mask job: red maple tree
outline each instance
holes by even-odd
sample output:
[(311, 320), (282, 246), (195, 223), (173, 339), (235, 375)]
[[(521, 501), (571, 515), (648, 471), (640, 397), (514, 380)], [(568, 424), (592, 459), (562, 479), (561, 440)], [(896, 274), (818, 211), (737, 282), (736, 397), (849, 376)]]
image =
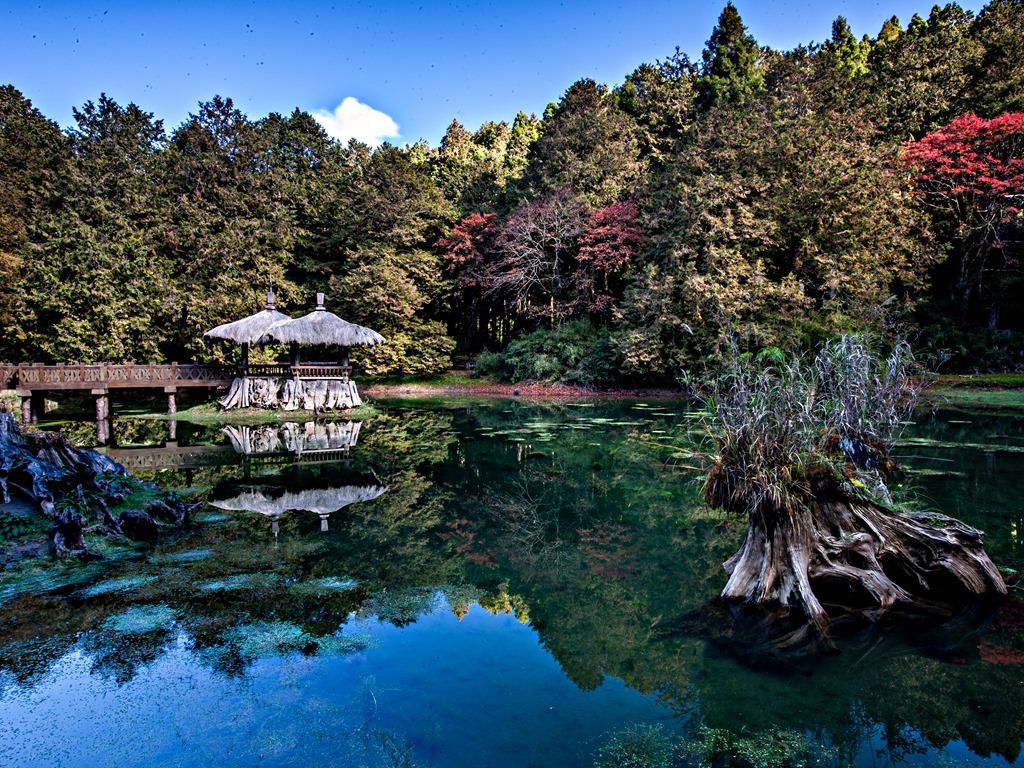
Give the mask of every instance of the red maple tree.
[(624, 275), (629, 264), (646, 239), (645, 233), (638, 223), (639, 209), (633, 201), (620, 201), (592, 214), (587, 231), (580, 238), (576, 272), (574, 282), (579, 300), (591, 313), (606, 313), (620, 296), (624, 286)]
[(994, 327), (998, 318), (998, 308), (1008, 277), (1020, 275), (1022, 209), (1024, 205), (1024, 113), (1007, 113), (989, 120), (970, 114), (957, 118), (948, 125), (904, 146), (904, 160), (915, 172), (915, 185), (927, 204), (938, 210), (954, 228), (953, 233), (958, 241), (959, 271), (954, 288), (962, 312), (974, 292), (988, 304), (990, 326)]

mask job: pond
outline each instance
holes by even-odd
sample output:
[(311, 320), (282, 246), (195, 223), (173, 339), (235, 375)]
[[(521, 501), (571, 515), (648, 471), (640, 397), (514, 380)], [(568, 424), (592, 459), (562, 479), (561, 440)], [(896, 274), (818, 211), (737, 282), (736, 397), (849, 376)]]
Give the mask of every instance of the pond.
[[(158, 544), (112, 547), (101, 562), (43, 567), (24, 562), (0, 577), (0, 766), (580, 766), (692, 764), (732, 756), (734, 765), (1020, 765), (1024, 723), (1024, 611), (1018, 590), (997, 614), (966, 613), (944, 622), (891, 622), (841, 636), (837, 653), (788, 657), (767, 647), (714, 601), (726, 581), (721, 565), (739, 546), (746, 526), (699, 505), (699, 479), (677, 450), (695, 421), (685, 404), (663, 401), (540, 403), (496, 400), (448, 406), (383, 401), (366, 421), (222, 426), (179, 421), (171, 442), (166, 421), (116, 420), (111, 454), (141, 475), (207, 502), (188, 529), (165, 531)], [(897, 450), (908, 470), (905, 484), (921, 503), (987, 530), (986, 546), (998, 566), (1024, 568), (1024, 417), (922, 411)], [(88, 442), (93, 425), (54, 424)]]

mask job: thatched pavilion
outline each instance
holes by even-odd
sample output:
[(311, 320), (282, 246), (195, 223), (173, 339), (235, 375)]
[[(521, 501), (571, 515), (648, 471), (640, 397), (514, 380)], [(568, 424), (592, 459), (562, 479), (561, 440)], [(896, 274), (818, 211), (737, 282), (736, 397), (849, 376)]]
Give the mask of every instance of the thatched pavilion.
[[(265, 333), (265, 340), (290, 344), (297, 354), (298, 346), (308, 346), (313, 345), (342, 347), (342, 357), (339, 361), (339, 365), (348, 367), (348, 348), (352, 346), (372, 346), (384, 343), (386, 339), (375, 331), (346, 321), (325, 309), (323, 293), (318, 293), (316, 310), (302, 317), (294, 320), (288, 319), (279, 321), (268, 327)], [(297, 357), (293, 357), (292, 365), (298, 364)]]
[[(351, 408), (362, 404), (354, 382), (350, 380), (348, 348), (355, 345), (368, 346), (384, 343), (384, 337), (372, 330), (346, 321), (325, 309), (323, 293), (318, 293), (316, 310), (295, 320), (276, 312), (279, 318), (267, 324), (267, 316), (272, 309), (272, 297), (268, 297), (268, 309), (249, 318), (224, 325), (207, 332), (207, 336), (237, 340), (247, 352), (248, 344), (277, 342), (290, 345), (290, 363), (268, 366), (249, 366), (245, 364), (220, 405), (224, 408), (245, 407), (280, 408), (284, 410), (304, 409), (317, 411)], [(299, 351), (302, 346), (340, 347), (337, 362), (300, 363)]]

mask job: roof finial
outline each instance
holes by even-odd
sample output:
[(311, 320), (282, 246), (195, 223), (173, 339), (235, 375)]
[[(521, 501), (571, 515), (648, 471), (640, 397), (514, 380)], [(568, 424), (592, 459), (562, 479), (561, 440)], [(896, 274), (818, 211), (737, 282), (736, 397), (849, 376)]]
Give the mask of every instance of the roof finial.
[(317, 303), (316, 310), (319, 311), (324, 311), (325, 309), (324, 301), (325, 297), (325, 293), (319, 292), (316, 295), (316, 299)]
[(270, 276), (269, 281), (269, 291), (268, 289), (266, 308), (268, 310), (274, 310), (274, 294), (273, 289), (272, 276)]

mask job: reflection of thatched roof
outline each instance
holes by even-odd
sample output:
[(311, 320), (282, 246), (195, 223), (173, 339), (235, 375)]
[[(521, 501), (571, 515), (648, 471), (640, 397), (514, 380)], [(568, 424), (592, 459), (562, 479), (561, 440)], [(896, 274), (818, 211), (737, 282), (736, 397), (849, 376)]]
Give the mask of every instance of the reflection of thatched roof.
[(243, 319), (220, 325), (204, 333), (205, 337), (209, 338), (230, 340), (240, 344), (255, 344), (261, 339), (270, 327), (277, 323), (286, 322), (292, 320), (289, 316), (275, 310), (273, 304), (273, 293), (269, 293), (266, 308), (257, 313)]
[(336, 345), (345, 347), (356, 346), (371, 346), (384, 343), (386, 339), (375, 331), (346, 321), (334, 314), (325, 310), (322, 301), (322, 294), (318, 294), (318, 306), (314, 311), (300, 318), (276, 323), (266, 331), (266, 339), (286, 343), (296, 343), (304, 345)]
[(229, 499), (209, 501), (213, 506), (230, 511), (251, 511), (271, 517), (276, 517), (290, 510), (298, 510), (311, 511), (319, 515), (335, 512), (353, 503), (371, 500), (383, 494), (388, 488), (383, 486), (343, 486), (336, 488), (303, 490), (297, 493), (285, 492), (278, 497), (269, 496), (258, 490), (246, 490)]

